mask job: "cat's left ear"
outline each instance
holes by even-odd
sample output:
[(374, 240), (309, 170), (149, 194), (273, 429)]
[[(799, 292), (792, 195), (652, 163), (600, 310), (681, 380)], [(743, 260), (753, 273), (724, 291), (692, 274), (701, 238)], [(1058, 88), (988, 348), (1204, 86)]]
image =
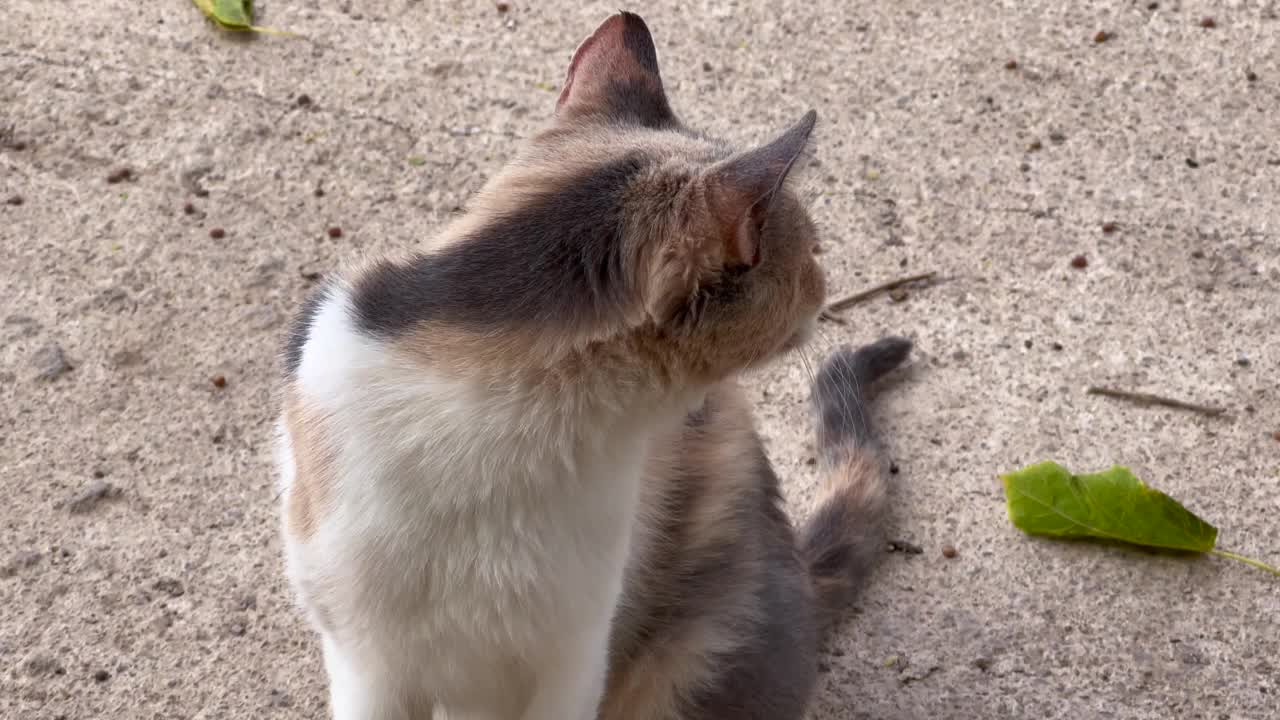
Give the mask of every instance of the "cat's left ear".
[(628, 12), (621, 12), (608, 18), (577, 49), (568, 68), (563, 88), (557, 102), (556, 114), (561, 118), (595, 118), (656, 128), (670, 127), (677, 123), (666, 96), (659, 72), (656, 49), (647, 25), (639, 16)]

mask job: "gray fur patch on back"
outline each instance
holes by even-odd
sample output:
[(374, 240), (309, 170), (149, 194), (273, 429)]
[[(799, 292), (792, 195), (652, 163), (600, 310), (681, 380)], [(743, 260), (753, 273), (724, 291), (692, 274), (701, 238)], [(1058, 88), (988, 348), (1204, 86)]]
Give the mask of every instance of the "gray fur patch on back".
[(515, 326), (581, 327), (607, 319), (623, 304), (629, 289), (624, 266), (623, 202), (630, 180), (646, 166), (643, 157), (634, 153), (549, 189), (527, 204), (496, 215), (478, 231), (436, 253), (419, 256), (408, 264), (381, 263), (358, 280), (352, 294), (356, 326), (370, 336), (392, 338), (426, 322), (445, 322), (477, 332)]

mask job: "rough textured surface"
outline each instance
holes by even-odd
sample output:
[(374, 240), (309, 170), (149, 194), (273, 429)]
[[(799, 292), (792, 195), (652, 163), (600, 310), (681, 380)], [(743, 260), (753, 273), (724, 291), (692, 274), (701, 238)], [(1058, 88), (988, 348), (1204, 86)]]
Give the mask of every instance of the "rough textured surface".
[[(1121, 462), (1220, 526), (1225, 548), (1280, 561), (1280, 200), (1280, 21), (1276, 2), (948, 2), (659, 2), (643, 12), (656, 33), (673, 105), (690, 123), (742, 139), (759, 139), (817, 108), (817, 161), (802, 174), (815, 193), (834, 294), (931, 268), (944, 280), (895, 300), (882, 295), (846, 313), (848, 325), (825, 325), (824, 342), (861, 342), (893, 331), (912, 335), (921, 353), (880, 412), (899, 471), (893, 537), (924, 548), (923, 554), (891, 553), (831, 651), (814, 718), (1266, 718), (1280, 705), (1280, 594), (1276, 580), (1239, 564), (1025, 539), (1007, 523), (996, 473), (1049, 457), (1083, 471)], [(550, 111), (571, 49), (614, 5), (560, 1), (516, 3), (504, 14), (488, 2), (261, 2), (260, 21), (303, 38), (250, 38), (217, 32), (184, 0), (156, 3), (7, 0), (0, 29), (0, 316), (0, 716), (7, 718), (317, 718), (325, 708), (317, 647), (291, 606), (280, 575), (270, 445), (282, 325), (316, 274), (360, 254), (413, 245), (429, 235)], [(761, 422), (797, 513), (806, 513), (815, 483), (803, 364), (796, 358), (756, 378)], [(1099, 382), (1226, 406), (1230, 416), (1214, 419), (1084, 395)], [(59, 347), (68, 368), (48, 376), (47, 347)], [(68, 503), (113, 487), (74, 514)]]

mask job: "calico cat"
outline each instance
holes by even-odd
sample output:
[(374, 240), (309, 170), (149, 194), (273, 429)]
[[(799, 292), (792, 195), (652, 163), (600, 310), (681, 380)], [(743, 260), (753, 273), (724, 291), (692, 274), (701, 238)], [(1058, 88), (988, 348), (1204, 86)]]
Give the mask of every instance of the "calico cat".
[(473, 718), (541, 720), (800, 719), (815, 682), (819, 642), (870, 568), (884, 505), (884, 482), (867, 419), (867, 388), (906, 357), (911, 344), (895, 337), (829, 357), (813, 385), (819, 446), (828, 481), (822, 502), (797, 538), (782, 508), (778, 485), (735, 377), (805, 343), (824, 301), (824, 279), (814, 259), (815, 227), (786, 181), (815, 124), (814, 112), (760, 147), (739, 151), (686, 128), (668, 106), (649, 29), (638, 16), (622, 12), (608, 18), (575, 52), (550, 126), (533, 138), (425, 252), (367, 263), (332, 279), (304, 305), (288, 338), (278, 450), (287, 570), (292, 586), (321, 640), (334, 717), (341, 720)]

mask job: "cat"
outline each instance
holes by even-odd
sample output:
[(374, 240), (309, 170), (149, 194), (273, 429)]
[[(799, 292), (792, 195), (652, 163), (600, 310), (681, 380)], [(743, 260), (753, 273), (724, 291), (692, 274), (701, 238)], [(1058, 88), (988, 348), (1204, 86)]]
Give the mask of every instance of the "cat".
[(894, 337), (828, 357), (813, 385), (819, 451), (827, 478), (825, 496), (797, 537), (782, 507), (779, 484), (752, 424), (751, 408), (734, 378), (808, 342), (823, 304), (826, 287), (814, 255), (817, 230), (787, 181), (817, 121), (813, 110), (770, 142), (742, 151), (688, 129), (670, 110), (649, 29), (639, 16), (624, 12), (612, 15), (577, 48), (550, 122), (480, 191), (466, 210), (421, 252), (358, 264), (325, 283), (300, 309), (285, 345), (283, 404), (277, 443), (286, 570), (298, 602), (320, 637), (333, 717), (342, 720), (461, 718), (552, 720), (800, 719), (815, 683), (820, 640), (870, 570), (885, 506), (885, 482), (868, 421), (866, 391), (910, 352), (910, 341)]

